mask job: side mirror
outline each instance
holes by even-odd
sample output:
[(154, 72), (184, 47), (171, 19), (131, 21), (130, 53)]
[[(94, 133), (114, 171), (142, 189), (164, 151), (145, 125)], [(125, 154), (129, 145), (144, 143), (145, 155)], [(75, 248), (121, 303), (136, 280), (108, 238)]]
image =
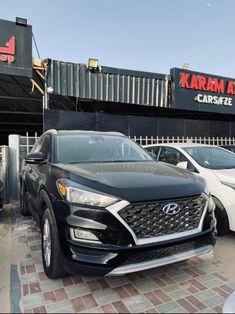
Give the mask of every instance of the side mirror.
[(183, 169), (187, 170), (188, 164), (188, 162), (187, 161), (183, 161), (183, 162), (176, 163), (178, 164), (176, 166)]
[(36, 153), (31, 153), (25, 156), (25, 158), (24, 158), (26, 163), (31, 164), (36, 164), (43, 163), (45, 161), (45, 157), (43, 153), (41, 152), (34, 152)]

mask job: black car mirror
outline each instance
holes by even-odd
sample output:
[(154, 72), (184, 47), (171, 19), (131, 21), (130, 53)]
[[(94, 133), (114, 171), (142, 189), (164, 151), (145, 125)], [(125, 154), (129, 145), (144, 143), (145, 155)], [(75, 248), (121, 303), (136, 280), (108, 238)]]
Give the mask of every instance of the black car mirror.
[(36, 153), (31, 153), (25, 156), (25, 162), (29, 164), (37, 164), (45, 162), (45, 155), (41, 152), (34, 152)]

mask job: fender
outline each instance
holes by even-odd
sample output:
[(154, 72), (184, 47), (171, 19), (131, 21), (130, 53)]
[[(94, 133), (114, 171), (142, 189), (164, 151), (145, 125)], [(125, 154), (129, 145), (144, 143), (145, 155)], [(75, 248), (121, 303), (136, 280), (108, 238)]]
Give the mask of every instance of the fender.
[(55, 218), (54, 216), (54, 212), (53, 208), (52, 203), (48, 194), (44, 189), (41, 189), (40, 194), (39, 193), (40, 197), (39, 203), (40, 202), (39, 214), (40, 222), (43, 214), (43, 203), (45, 203), (46, 207), (49, 208), (50, 211), (54, 218)]

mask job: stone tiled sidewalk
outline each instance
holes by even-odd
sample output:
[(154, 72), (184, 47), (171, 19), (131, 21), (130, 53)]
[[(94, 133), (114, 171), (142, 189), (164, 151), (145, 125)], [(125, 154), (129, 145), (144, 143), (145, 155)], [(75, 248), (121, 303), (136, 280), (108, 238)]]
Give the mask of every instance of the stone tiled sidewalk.
[[(57, 280), (50, 280), (44, 275), (40, 249), (40, 236), (38, 228), (31, 218), (23, 218), (16, 214), (12, 227), (12, 233), (13, 241), (23, 242), (28, 248), (28, 254), (24, 260), (20, 261), (18, 267), (22, 288), (21, 305), (22, 312), (29, 313), (59, 312), (106, 313), (139, 313), (161, 313), (190, 312), (221, 313), (224, 301), (235, 288), (235, 275), (231, 276), (224, 271), (223, 262), (221, 257), (212, 253), (186, 261), (160, 268), (119, 277), (94, 278), (75, 276)], [(235, 250), (235, 236), (233, 233), (229, 238), (225, 237), (218, 241), (218, 245), (227, 245), (231, 250)]]

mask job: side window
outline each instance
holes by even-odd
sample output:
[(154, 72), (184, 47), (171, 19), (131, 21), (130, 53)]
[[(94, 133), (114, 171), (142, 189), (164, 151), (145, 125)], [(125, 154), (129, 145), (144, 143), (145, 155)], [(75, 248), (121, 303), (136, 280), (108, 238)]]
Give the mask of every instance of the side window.
[(41, 145), (40, 144), (40, 148), (39, 151), (43, 153), (45, 156), (47, 160), (49, 156), (50, 146), (50, 138), (47, 134), (47, 136), (45, 136), (43, 141)]
[(184, 161), (188, 162), (188, 159), (180, 152), (177, 149), (169, 147), (162, 147), (159, 157), (159, 161), (165, 162), (168, 163), (175, 165), (176, 165), (181, 162), (185, 162)]
[(156, 146), (158, 147), (149, 147), (145, 148), (151, 155), (155, 160), (157, 160), (160, 148), (160, 146)]
[[(172, 164), (189, 171), (198, 173), (198, 171), (194, 166), (187, 158), (186, 156), (176, 149), (175, 148), (167, 147), (162, 147), (159, 157), (159, 161), (160, 161)], [(182, 163), (180, 166), (179, 163)]]

